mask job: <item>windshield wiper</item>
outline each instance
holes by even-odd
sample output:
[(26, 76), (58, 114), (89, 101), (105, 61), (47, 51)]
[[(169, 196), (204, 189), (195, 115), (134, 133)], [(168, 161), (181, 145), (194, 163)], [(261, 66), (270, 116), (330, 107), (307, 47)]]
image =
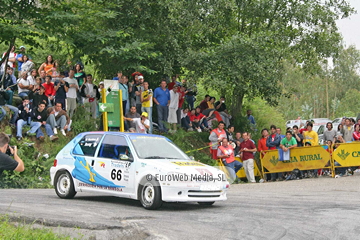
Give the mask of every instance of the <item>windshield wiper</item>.
[(165, 159), (165, 157), (155, 156), (147, 156), (149, 157), (145, 157), (145, 159)]

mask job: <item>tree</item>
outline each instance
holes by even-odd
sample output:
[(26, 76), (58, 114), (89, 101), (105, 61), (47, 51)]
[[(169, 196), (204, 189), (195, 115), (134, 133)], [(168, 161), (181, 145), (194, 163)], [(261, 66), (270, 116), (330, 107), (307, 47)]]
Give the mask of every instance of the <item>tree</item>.
[[(216, 87), (234, 97), (234, 102), (232, 106), (232, 112), (237, 113), (241, 112), (244, 97), (260, 96), (275, 105), (282, 92), (277, 83), (283, 78), (282, 61), (286, 59), (292, 59), (295, 64), (302, 64), (307, 71), (317, 73), (321, 68), (319, 61), (337, 54), (340, 44), (341, 37), (337, 30), (335, 20), (348, 16), (354, 11), (347, 2), (339, 0), (331, 1), (310, 0), (305, 2), (298, 0), (241, 0), (234, 0), (212, 5), (214, 9), (205, 17), (204, 26), (218, 18), (220, 24), (213, 27), (218, 33), (220, 41), (211, 41), (219, 44), (209, 45), (196, 51), (190, 50), (191, 54), (184, 60), (183, 64), (192, 71), (195, 77), (203, 78), (208, 86)], [(221, 17), (224, 11), (217, 11), (217, 8), (222, 8), (221, 3), (229, 8), (231, 17), (228, 23), (224, 23)]]

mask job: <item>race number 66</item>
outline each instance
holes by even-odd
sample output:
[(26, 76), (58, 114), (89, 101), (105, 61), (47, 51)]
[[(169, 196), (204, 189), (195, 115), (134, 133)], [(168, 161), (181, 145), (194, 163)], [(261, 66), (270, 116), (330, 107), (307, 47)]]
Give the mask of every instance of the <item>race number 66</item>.
[(122, 177), (122, 171), (120, 170), (113, 169), (111, 172), (111, 179), (113, 180), (117, 179), (116, 180), (120, 181)]

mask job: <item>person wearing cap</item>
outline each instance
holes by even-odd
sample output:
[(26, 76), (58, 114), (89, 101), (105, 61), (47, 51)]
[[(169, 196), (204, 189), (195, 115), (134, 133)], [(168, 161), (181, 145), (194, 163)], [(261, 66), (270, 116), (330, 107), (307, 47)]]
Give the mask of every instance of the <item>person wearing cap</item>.
[(135, 87), (135, 93), (136, 109), (139, 114), (143, 113), (142, 112), (141, 109), (142, 105), (141, 100), (141, 95), (144, 90), (143, 84), (144, 80), (144, 78), (141, 74), (139, 77), (138, 75), (138, 83)]
[[(21, 73), (21, 69), (23, 62), (23, 57), (26, 53), (25, 54), (26, 50), (25, 46), (20, 46), (19, 48), (20, 52), (17, 54), (16, 58), (18, 65), (18, 70), (19, 74)], [(32, 57), (26, 56), (28, 57), (28, 61), (32, 61), (31, 58)], [(19, 76), (20, 78), (20, 75)]]
[(148, 113), (144, 112), (143, 112), (140, 117), (141, 118), (128, 118), (124, 117), (125, 120), (134, 122), (135, 123), (136, 131), (134, 132), (139, 133), (147, 134), (147, 130), (150, 129), (150, 121), (148, 119)]

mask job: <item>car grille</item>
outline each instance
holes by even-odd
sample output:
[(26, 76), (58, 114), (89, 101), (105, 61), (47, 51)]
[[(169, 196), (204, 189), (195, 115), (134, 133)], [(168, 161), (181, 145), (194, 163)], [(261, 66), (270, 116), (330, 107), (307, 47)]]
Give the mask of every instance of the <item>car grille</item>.
[(189, 190), (188, 193), (188, 197), (201, 197), (205, 198), (220, 197), (222, 190), (202, 190)]

